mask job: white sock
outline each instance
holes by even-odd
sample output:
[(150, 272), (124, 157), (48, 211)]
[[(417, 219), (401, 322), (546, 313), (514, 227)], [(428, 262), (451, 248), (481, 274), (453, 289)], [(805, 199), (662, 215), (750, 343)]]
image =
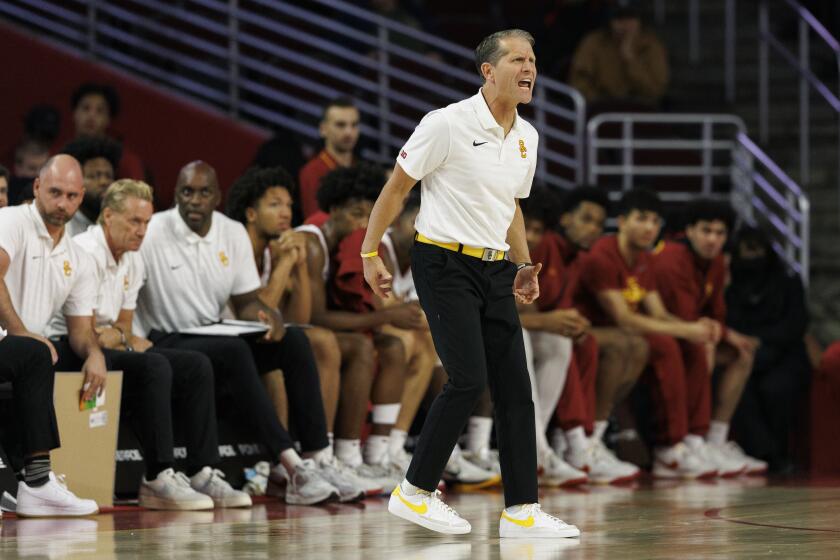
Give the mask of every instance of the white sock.
[(378, 465), (384, 462), (385, 456), (387, 455), (389, 443), (389, 437), (381, 435), (370, 435), (367, 439), (364, 446), (363, 453), (364, 462), (369, 465)]
[(389, 439), (388, 452), (389, 456), (394, 457), (398, 456), (404, 449), (405, 443), (409, 434), (405, 431), (394, 428), (390, 431)]
[(588, 441), (586, 437), (585, 432), (582, 426), (578, 426), (565, 432), (566, 440), (572, 452), (580, 453), (585, 451), (588, 445)]
[(412, 496), (421, 493), (429, 494), (429, 492), (419, 488), (413, 485), (404, 478), (400, 485), (400, 489), (403, 494), (408, 496)]
[(729, 423), (725, 422), (717, 421), (712, 420), (706, 437), (706, 440), (710, 443), (717, 445), (724, 445), (728, 439)]
[(490, 441), (493, 424), (493, 419), (489, 417), (475, 416), (471, 416), (469, 420), (467, 435), (467, 448), (470, 452), (477, 453), (484, 449), (488, 449), (490, 445)]
[(700, 436), (693, 434), (689, 434), (685, 436), (683, 441), (687, 444), (690, 449), (696, 449), (701, 446), (705, 443), (704, 439)]
[(333, 452), (332, 447), (328, 446), (326, 447), (314, 452), (308, 452), (303, 454), (304, 458), (312, 459), (319, 465), (325, 464), (330, 462), (333, 456)]
[(552, 432), (551, 439), (551, 444), (552, 448), (558, 456), (562, 457), (565, 452), (567, 448), (567, 444), (565, 432), (560, 428), (554, 428)]
[(280, 453), (280, 462), (290, 475), (294, 472), (297, 467), (302, 464), (303, 460), (294, 448), (290, 448)]
[(593, 438), (597, 440), (602, 440), (605, 433), (608, 427), (609, 423), (607, 420), (596, 420), (594, 423), (594, 427)]
[(337, 438), (335, 441), (335, 455), (341, 462), (349, 467), (353, 468), (357, 467), (363, 463), (363, 459), (361, 451), (361, 444), (359, 439), (345, 439)]
[(519, 504), (505, 508), (505, 512), (512, 515), (515, 515), (520, 512), (523, 506), (528, 504)]

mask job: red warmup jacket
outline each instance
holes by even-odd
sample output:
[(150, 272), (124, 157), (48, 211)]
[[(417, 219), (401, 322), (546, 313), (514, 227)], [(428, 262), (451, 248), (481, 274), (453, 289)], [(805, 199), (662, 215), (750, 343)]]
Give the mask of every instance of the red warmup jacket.
[(722, 254), (711, 260), (702, 259), (692, 250), (688, 241), (684, 239), (666, 243), (664, 248), (652, 258), (657, 288), (667, 309), (676, 316), (686, 321), (695, 321), (702, 317), (709, 317), (724, 325), (726, 319), (725, 290), (726, 266)]
[(649, 252), (640, 254), (632, 268), (627, 264), (619, 250), (617, 236), (605, 236), (598, 240), (587, 254), (581, 257), (579, 283), (574, 298), (575, 307), (597, 327), (615, 326), (614, 320), (601, 306), (597, 298), (598, 293), (609, 290), (616, 290), (622, 293), (624, 299), (633, 311), (639, 311), (640, 303), (648, 293), (657, 289), (652, 267), (652, 256)]

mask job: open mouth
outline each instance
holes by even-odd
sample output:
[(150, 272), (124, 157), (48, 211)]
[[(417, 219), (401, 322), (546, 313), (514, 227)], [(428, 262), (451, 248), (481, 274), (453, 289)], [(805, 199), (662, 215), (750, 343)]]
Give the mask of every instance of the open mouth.
[(532, 83), (533, 83), (531, 79), (523, 79), (518, 82), (518, 87), (528, 91), (531, 91)]

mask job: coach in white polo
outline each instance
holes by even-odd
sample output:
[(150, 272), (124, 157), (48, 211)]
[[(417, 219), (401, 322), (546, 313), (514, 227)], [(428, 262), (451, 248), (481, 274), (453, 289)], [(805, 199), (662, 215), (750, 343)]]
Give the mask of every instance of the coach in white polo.
[[(49, 363), (43, 358), (48, 346), (56, 370), (84, 371), (84, 399), (90, 398), (105, 385), (106, 363), (91, 324), (97, 289), (88, 257), (66, 234), (65, 225), (76, 211), (83, 197), (82, 172), (78, 162), (68, 155), (57, 155), (47, 161), (33, 184), (34, 200), (32, 204), (0, 209), (0, 329), (9, 331), (0, 350), (7, 351), (11, 344), (12, 356), (0, 355), (0, 379), (8, 379), (10, 372), (14, 388), (17, 420), (23, 424), (20, 430), (24, 455), (23, 481), (18, 487), (18, 516), (74, 516), (94, 514), (99, 510), (95, 502), (78, 498), (59, 483), (51, 471), (49, 451), (60, 446), (59, 436), (52, 404), (54, 375)], [(67, 339), (48, 341), (50, 320), (54, 314), (64, 314), (70, 335)], [(27, 355), (33, 359), (25, 363), (14, 363)], [(33, 339), (43, 344), (31, 345)]]
[(417, 233), (412, 253), (412, 273), (419, 298), (428, 320), (437, 351), (450, 379), (431, 407), (405, 480), (395, 488), (388, 507), (391, 513), (435, 531), (453, 534), (469, 533), (471, 525), (441, 502), (435, 488), (454, 445), (485, 386), (489, 386), (494, 403), (506, 508), (500, 516), (501, 537), (576, 537), (580, 530), (542, 512), (537, 501), (537, 476), (534, 409), (516, 302), (531, 303), (538, 295), (537, 275), (541, 266), (530, 263), (523, 218), (517, 199), (528, 197), (536, 166), (539, 136), (534, 128), (517, 114), (517, 104), (530, 102), (537, 73), (531, 34), (521, 30), (505, 30), (486, 37), (476, 49), (476, 66), (485, 83), (476, 95), (426, 115), (397, 156), (394, 171), (373, 208), (362, 250), (366, 280), (381, 297), (391, 290), (391, 277), (376, 251), (385, 230), (399, 214), (404, 199), (417, 181), (422, 180), (421, 208), (415, 224)]

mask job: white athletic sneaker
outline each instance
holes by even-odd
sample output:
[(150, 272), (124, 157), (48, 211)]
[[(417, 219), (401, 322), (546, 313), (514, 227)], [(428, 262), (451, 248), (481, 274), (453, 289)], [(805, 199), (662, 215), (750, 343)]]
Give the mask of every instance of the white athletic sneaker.
[(402, 448), (394, 455), (389, 453), (389, 459), (391, 463), (398, 469), (402, 472), (402, 478), (405, 478), (405, 474), (409, 467), (413, 456)]
[(412, 496), (403, 495), (399, 483), (394, 489), (389, 500), (388, 511), (393, 514), (406, 520), (436, 532), (447, 534), (468, 534), (471, 530), (470, 523), (458, 515), (456, 511), (444, 503), (440, 498), (442, 492), (438, 491), (431, 493), (420, 491)]
[(561, 520), (542, 511), (538, 503), (522, 505), (515, 513), (510, 513), (506, 510), (502, 511), (499, 524), (499, 535), (503, 538), (571, 538), (580, 536), (580, 531), (576, 526), (567, 524)]
[(374, 473), (363, 464), (358, 467), (354, 468), (347, 465), (338, 460), (339, 464), (348, 471), (354, 474), (364, 490), (367, 497), (376, 496), (381, 495), (387, 491), (378, 477), (373, 476)]
[(33, 488), (21, 481), (18, 486), (16, 514), (20, 517), (74, 517), (92, 515), (100, 512), (97, 504), (92, 500), (79, 498), (60, 483), (53, 472), (49, 472), (49, 482), (40, 487)]
[(589, 445), (585, 450), (574, 452), (569, 448), (565, 458), (571, 466), (587, 473), (591, 484), (619, 484), (637, 479), (640, 475), (639, 467), (631, 463), (619, 460), (613, 453), (602, 441), (603, 440), (589, 439)]
[(355, 501), (362, 499), (366, 496), (366, 491), (363, 483), (356, 474), (351, 471), (338, 462), (337, 458), (333, 457), (328, 460), (323, 460), (319, 463), (320, 473), (324, 479), (338, 490), (339, 494), (339, 501), (343, 503)]
[(692, 452), (683, 442), (667, 447), (655, 450), (655, 460), (652, 476), (659, 478), (667, 478), (688, 479), (707, 478), (716, 476), (716, 470), (698, 455)]
[(139, 505), (144, 508), (155, 510), (201, 510), (212, 509), (215, 505), (210, 497), (195, 491), (191, 486), (189, 478), (184, 474), (170, 468), (163, 471), (152, 481), (147, 481), (144, 475), (141, 481), (139, 492)]
[(387, 494), (388, 490), (401, 482), (402, 479), (395, 469), (392, 469), (385, 465), (371, 465), (363, 463), (354, 469), (356, 475), (371, 482), (381, 490), (375, 495)]
[(501, 476), (494, 472), (484, 469), (477, 465), (466, 459), (460, 448), (456, 446), (451, 456), (444, 469), (443, 476), (443, 480), (448, 484), (457, 484), (459, 489), (464, 490), (479, 489), (494, 486), (501, 482)]
[(224, 479), (225, 475), (219, 470), (207, 466), (191, 477), (190, 483), (193, 489), (202, 494), (209, 496), (217, 507), (225, 508), (228, 507), (252, 507), (252, 502), (251, 497), (245, 492), (233, 489), (229, 483)]
[(539, 485), (550, 487), (570, 487), (585, 484), (588, 480), (587, 474), (568, 464), (555, 454), (553, 450), (549, 450), (543, 457), (541, 463), (542, 469), (542, 473), (539, 477)]
[(760, 475), (766, 473), (768, 469), (768, 462), (747, 455), (739, 445), (733, 441), (727, 441), (724, 445), (719, 447), (719, 451), (729, 457), (745, 464), (745, 468), (742, 474), (753, 475)]
[(2, 511), (13, 513), (16, 511), (17, 503), (16, 499), (12, 495), (5, 491), (4, 490), (1, 497), (0, 495), (0, 516), (2, 515)]
[(497, 450), (493, 450), (486, 448), (482, 448), (479, 452), (475, 453), (467, 451), (462, 451), (463, 456), (470, 462), (487, 471), (489, 471), (499, 475), (501, 474), (501, 469)]
[(746, 460), (729, 454), (724, 445), (716, 445), (703, 440), (703, 444), (695, 446), (691, 444), (688, 445), (694, 452), (706, 458), (707, 462), (715, 467), (718, 476), (725, 478), (738, 477), (746, 468)]
[(325, 480), (318, 467), (312, 459), (305, 459), (296, 468), (289, 478), (286, 488), (285, 500), (288, 504), (303, 505), (312, 505), (339, 498), (339, 491), (331, 484)]

